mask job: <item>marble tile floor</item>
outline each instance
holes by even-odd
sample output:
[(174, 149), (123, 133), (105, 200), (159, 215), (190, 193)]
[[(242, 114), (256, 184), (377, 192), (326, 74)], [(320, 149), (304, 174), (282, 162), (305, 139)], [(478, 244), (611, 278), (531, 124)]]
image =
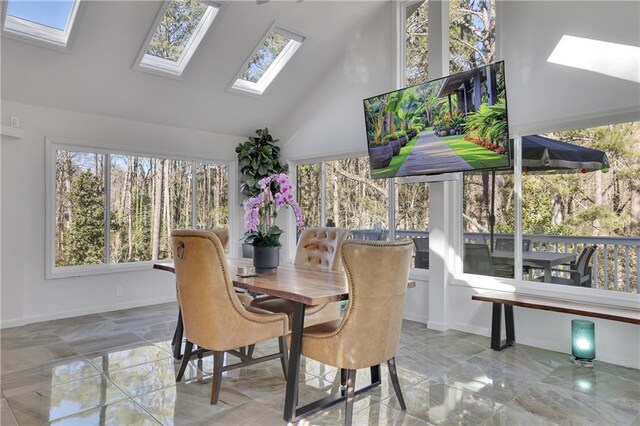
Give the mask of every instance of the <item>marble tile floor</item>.
[[(210, 357), (191, 363), (182, 382), (175, 381), (178, 364), (170, 354), (170, 341), (175, 326), (176, 304), (165, 304), (34, 324), (0, 331), (0, 422), (1, 426), (51, 424), (76, 425), (281, 425), (285, 385), (279, 361), (274, 361), (225, 373), (220, 400), (216, 407), (209, 404), (212, 365)], [(521, 345), (499, 352), (490, 351), (488, 338), (455, 331), (435, 332), (418, 323), (406, 321), (403, 325), (400, 347), (396, 358), (407, 411), (401, 411), (384, 365), (381, 386), (357, 398), (354, 405), (354, 425), (447, 425), (452, 424), (487, 425), (640, 425), (640, 371), (599, 362), (592, 369), (575, 367), (568, 355)], [(339, 389), (337, 369), (304, 359), (299, 393), (301, 403), (311, 402)], [(340, 404), (299, 421), (301, 425), (329, 425), (344, 423), (344, 406)], [(276, 340), (257, 345), (256, 354), (261, 355), (277, 350)], [(369, 380), (369, 370), (360, 370), (357, 376), (358, 387)]]

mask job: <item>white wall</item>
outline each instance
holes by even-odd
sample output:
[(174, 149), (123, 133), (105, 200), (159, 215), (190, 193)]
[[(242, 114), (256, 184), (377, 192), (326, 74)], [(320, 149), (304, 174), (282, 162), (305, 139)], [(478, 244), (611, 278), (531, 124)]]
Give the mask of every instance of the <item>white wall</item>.
[(631, 121), (637, 119), (640, 112), (640, 86), (636, 83), (604, 75), (547, 62), (548, 58), (563, 35), (567, 35), (627, 45), (638, 46), (640, 38), (640, 2), (634, 1), (501, 1), (500, 5), (497, 37), (499, 41), (498, 58), (505, 60), (510, 130), (521, 135), (564, 128), (608, 124), (613, 116), (616, 121)]
[[(1, 275), (1, 326), (5, 327), (45, 320), (175, 300), (175, 280), (171, 274), (149, 270), (70, 278), (45, 280), (45, 136), (60, 142), (70, 141), (84, 145), (118, 147), (126, 151), (163, 155), (177, 155), (208, 159), (235, 160), (234, 146), (243, 139), (237, 137), (59, 110), (2, 101), (2, 124), (8, 124), (10, 116), (18, 116), (25, 131), (25, 139), (2, 138), (1, 167), (2, 266)], [(124, 297), (115, 297), (115, 285), (123, 286)]]
[[(571, 353), (571, 319), (582, 318), (574, 315), (514, 307), (514, 315), (516, 342), (569, 354)], [(595, 323), (596, 359), (633, 368), (640, 369), (640, 327), (636, 325), (594, 318), (585, 318)], [(470, 282), (452, 285), (449, 289), (449, 319), (451, 328), (481, 335), (489, 336), (491, 323), (491, 303), (471, 301), (471, 297), (482, 290), (470, 286), (474, 283)]]
[(282, 134), (283, 156), (288, 160), (336, 155), (358, 151), (366, 156), (366, 137), (362, 99), (388, 91), (393, 89), (391, 48), (393, 41), (392, 33), (391, 2), (373, 18), (359, 28), (354, 28), (345, 41), (347, 46), (345, 56), (337, 62), (320, 82), (310, 82), (316, 86), (312, 94), (296, 108), (294, 114), (279, 127), (277, 134)]

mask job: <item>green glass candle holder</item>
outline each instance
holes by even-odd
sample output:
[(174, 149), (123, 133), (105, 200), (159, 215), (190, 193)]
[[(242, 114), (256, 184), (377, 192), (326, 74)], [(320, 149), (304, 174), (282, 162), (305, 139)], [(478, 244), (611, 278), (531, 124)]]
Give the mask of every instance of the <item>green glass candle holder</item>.
[(575, 361), (582, 363), (590, 363), (596, 357), (595, 348), (595, 324), (591, 321), (575, 319), (571, 321), (572, 341), (572, 354)]

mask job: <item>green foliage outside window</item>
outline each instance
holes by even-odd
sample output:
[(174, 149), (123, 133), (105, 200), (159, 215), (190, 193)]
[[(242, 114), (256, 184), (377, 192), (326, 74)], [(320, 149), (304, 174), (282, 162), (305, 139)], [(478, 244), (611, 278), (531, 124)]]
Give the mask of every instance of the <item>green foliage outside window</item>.
[(64, 260), (68, 265), (101, 264), (104, 260), (104, 189), (101, 176), (96, 176), (89, 172), (81, 172), (71, 184), (71, 190), (68, 195), (69, 202), (73, 209), (67, 239), (64, 248)]
[(173, 0), (170, 3), (163, 18), (160, 22), (158, 27), (147, 49), (146, 54), (176, 62), (180, 57), (199, 23), (207, 9), (207, 6), (198, 0)]

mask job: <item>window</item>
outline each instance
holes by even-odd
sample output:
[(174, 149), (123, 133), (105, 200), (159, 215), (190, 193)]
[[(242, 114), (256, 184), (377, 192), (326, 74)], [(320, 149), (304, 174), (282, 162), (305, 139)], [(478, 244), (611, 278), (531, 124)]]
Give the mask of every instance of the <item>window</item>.
[(429, 188), (428, 183), (404, 183), (400, 180), (396, 178), (395, 189), (395, 238), (408, 237), (414, 241), (414, 267), (421, 269), (429, 269)]
[(248, 60), (233, 83), (231, 89), (258, 95), (264, 93), (269, 86), (302, 44), (304, 37), (287, 30), (279, 26), (273, 25)]
[(357, 157), (319, 163), (299, 165), (297, 169), (298, 199), (308, 226), (325, 226), (346, 228), (350, 230), (353, 238), (373, 240), (383, 240), (388, 238), (388, 180), (384, 179), (371, 180), (368, 157)]
[(495, 62), (495, 0), (451, 0), (450, 5), (450, 26), (449, 30), (450, 50), (449, 70), (451, 74), (472, 69)]
[(180, 77), (184, 71), (189, 61), (216, 17), (220, 6), (214, 2), (199, 0), (171, 0), (163, 5), (144, 46), (139, 55), (137, 62), (138, 68), (148, 70), (175, 77)]
[(411, 86), (427, 82), (428, 66), (428, 1), (420, 1), (418, 2), (409, 4), (405, 9), (406, 18), (405, 23), (405, 81), (407, 86)]
[(56, 206), (55, 211), (55, 267), (105, 263), (105, 232), (104, 221), (105, 189), (104, 170), (105, 158), (103, 154), (68, 150), (56, 150), (55, 189)]
[(369, 157), (360, 157), (326, 162), (326, 220), (327, 226), (335, 226), (351, 230), (354, 237), (364, 239), (385, 240), (388, 236), (388, 179), (370, 179)]
[(297, 171), (297, 200), (304, 214), (305, 227), (319, 227), (323, 225), (323, 202), (324, 196), (322, 188), (322, 163), (306, 164), (298, 166)]
[(79, 0), (32, 1), (24, 0), (9, 0), (5, 7), (4, 25), (3, 29), (5, 33), (25, 38), (29, 40), (44, 43), (51, 46), (64, 47), (68, 46), (70, 35), (78, 10)]
[[(591, 165), (578, 162), (564, 165), (572, 168), (556, 173), (527, 171), (527, 164), (523, 163), (522, 194), (522, 210), (523, 240), (531, 240), (532, 250), (544, 252), (571, 254), (575, 260), (590, 247), (595, 246), (595, 251), (584, 269), (579, 264), (574, 267), (579, 273), (561, 272), (571, 268), (567, 265), (554, 266), (549, 277), (542, 268), (524, 268), (523, 279), (546, 282), (554, 284), (573, 283), (588, 287), (637, 294), (640, 277), (638, 273), (638, 258), (640, 247), (640, 122), (634, 122), (551, 133), (543, 135), (554, 140), (573, 144), (573, 157), (583, 157), (582, 161), (594, 161)], [(590, 148), (606, 153), (608, 165), (603, 165), (586, 150)]]
[(53, 250), (49, 258), (53, 259), (50, 274), (62, 276), (95, 272), (97, 265), (108, 266), (171, 258), (170, 234), (173, 229), (192, 228), (226, 228), (228, 224), (228, 167), (220, 164), (144, 156), (52, 144), (55, 179), (50, 208), (55, 210), (52, 231)]
[(464, 236), (463, 257), (463, 271), (467, 273), (507, 278), (514, 278), (514, 180), (513, 173), (484, 171), (477, 173), (465, 173), (463, 180), (463, 226)]
[[(416, 246), (414, 254), (413, 267), (421, 269), (429, 269), (429, 206), (429, 183), (421, 182), (410, 183), (397, 179), (395, 183), (387, 179), (370, 179), (369, 157), (356, 157), (332, 161), (298, 165), (296, 170), (297, 180), (298, 201), (303, 211), (306, 226), (334, 226), (349, 229), (351, 233), (351, 238), (367, 240), (386, 240), (390, 237), (391, 231), (395, 231), (395, 238), (412, 238)], [(394, 184), (395, 204), (389, 205), (389, 183)], [(395, 229), (389, 229), (389, 216), (393, 211), (395, 219)]]

